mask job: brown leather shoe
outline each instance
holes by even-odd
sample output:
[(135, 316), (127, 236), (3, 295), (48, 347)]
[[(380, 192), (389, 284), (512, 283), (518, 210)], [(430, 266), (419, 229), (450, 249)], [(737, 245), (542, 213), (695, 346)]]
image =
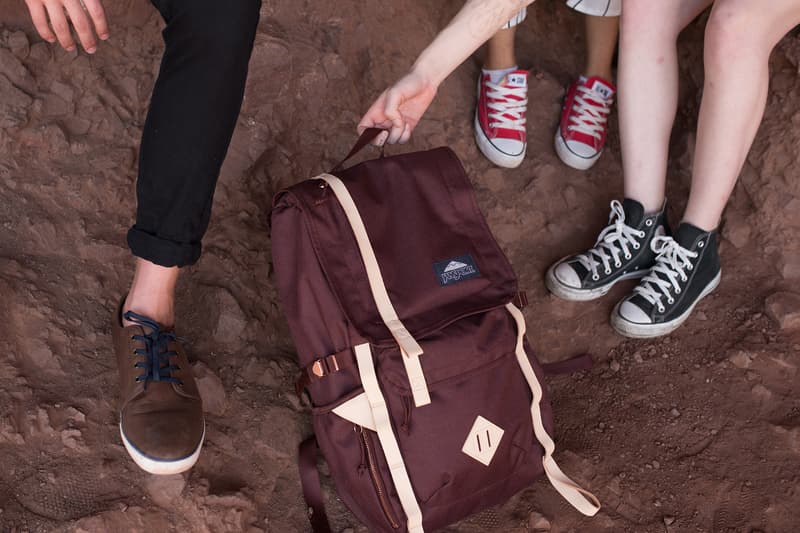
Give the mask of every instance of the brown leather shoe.
[(137, 325), (122, 327), (121, 304), (114, 317), (113, 336), (120, 377), (120, 430), (123, 442), (129, 454), (140, 467), (149, 473), (166, 475), (182, 472), (192, 467), (198, 459), (205, 432), (202, 402), (186, 355), (173, 331), (163, 329), (153, 320), (129, 311), (123, 317)]

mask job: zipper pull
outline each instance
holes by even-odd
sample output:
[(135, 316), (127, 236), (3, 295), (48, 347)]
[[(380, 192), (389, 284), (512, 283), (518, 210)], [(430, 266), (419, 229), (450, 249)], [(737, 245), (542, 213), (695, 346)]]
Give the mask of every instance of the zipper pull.
[(363, 427), (359, 426), (354, 426), (353, 428), (360, 445), (361, 457), (360, 463), (357, 469), (358, 476), (362, 476), (367, 470), (367, 454), (364, 431)]
[(412, 413), (411, 398), (407, 396), (403, 395), (402, 397), (401, 395), (403, 407), (403, 420), (400, 426), (400, 428), (407, 436), (410, 432), (411, 417)]

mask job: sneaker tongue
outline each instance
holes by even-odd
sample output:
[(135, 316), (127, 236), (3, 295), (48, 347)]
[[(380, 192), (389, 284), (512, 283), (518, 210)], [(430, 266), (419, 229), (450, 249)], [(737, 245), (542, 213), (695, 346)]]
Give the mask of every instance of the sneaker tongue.
[(642, 204), (635, 200), (627, 198), (625, 198), (622, 204), (625, 215), (625, 223), (632, 227), (638, 227), (644, 217), (644, 209)]
[(615, 87), (603, 79), (598, 77), (587, 78), (583, 83), (588, 88), (602, 97), (606, 100), (612, 99), (616, 91)]
[(683, 222), (679, 226), (674, 237), (677, 243), (685, 249), (691, 249), (696, 240), (707, 233), (703, 230), (691, 224)]
[(509, 87), (527, 87), (527, 81), (528, 75), (527, 71), (515, 71), (508, 74), (503, 81), (501, 85)]

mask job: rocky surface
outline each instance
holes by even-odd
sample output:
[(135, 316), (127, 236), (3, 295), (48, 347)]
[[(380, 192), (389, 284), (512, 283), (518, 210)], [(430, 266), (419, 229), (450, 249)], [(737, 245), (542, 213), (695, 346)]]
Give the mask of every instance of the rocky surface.
[[(325, 170), (350, 147), (357, 118), (376, 95), (410, 65), (417, 53), (459, 7), (459, 1), (329, 2), (265, 2), (244, 106), (220, 183), (203, 259), (180, 280), (179, 333), (187, 338), (208, 411), (207, 441), (198, 465), (186, 475), (156, 480), (140, 472), (126, 455), (119, 438), (115, 408), (117, 388), (108, 321), (133, 272), (123, 236), (132, 221), (138, 141), (161, 51), (160, 22), (147, 1), (108, 2), (113, 36), (94, 57), (57, 50), (37, 39), (18, 0), (0, 0), (0, 365), (0, 531), (108, 532), (117, 531), (300, 532), (308, 529), (295, 463), (296, 444), (310, 432), (309, 415), (293, 396), (294, 353), (273, 285), (267, 220), (271, 196), (282, 187)], [(528, 159), (518, 170), (500, 171), (479, 156), (470, 129), (478, 60), (470, 60), (447, 81), (407, 150), (450, 144), (464, 161), (490, 225), (518, 272), (532, 304), (526, 309), (530, 339), (545, 362), (588, 351), (601, 361), (593, 371), (551, 380), (557, 424), (557, 455), (564, 468), (597, 494), (605, 509), (591, 521), (572, 511), (546, 482), (538, 483), (503, 506), (474, 517), (450, 531), (567, 532), (795, 531), (799, 529), (800, 391), (797, 281), (800, 277), (800, 186), (797, 154), (800, 149), (800, 41), (792, 34), (780, 44), (772, 59), (772, 85), (765, 120), (724, 217), (722, 232), (723, 280), (719, 290), (699, 305), (694, 320), (671, 336), (655, 341), (629, 341), (614, 334), (607, 323), (609, 311), (628, 286), (590, 304), (565, 303), (548, 296), (541, 278), (551, 261), (590, 244), (605, 220), (608, 202), (621, 192), (618, 134), (613, 126), (608, 150), (595, 168), (584, 174), (561, 166), (551, 147), (564, 87), (581, 66), (582, 22), (560, 2), (539, 2), (519, 34), (520, 64), (531, 68)], [(687, 194), (701, 67), (702, 23), (696, 23), (683, 35), (681, 108), (673, 143), (669, 190), (672, 220), (677, 220)], [(326, 490), (336, 531), (364, 532), (339, 501), (327, 477)]]

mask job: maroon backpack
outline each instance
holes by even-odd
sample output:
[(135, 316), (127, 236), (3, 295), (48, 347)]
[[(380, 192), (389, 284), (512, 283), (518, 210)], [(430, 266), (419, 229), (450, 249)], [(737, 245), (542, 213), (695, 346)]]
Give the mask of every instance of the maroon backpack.
[[(418, 533), (436, 530), (490, 506), (503, 502), (544, 474), (574, 508), (589, 516), (599, 511), (599, 501), (562, 473), (552, 456), (554, 449), (552, 411), (542, 383), (543, 371), (526, 342), (524, 317), (515, 302), (519, 298), (515, 273), (486, 225), (460, 161), (449, 148), (441, 148), (372, 160), (301, 182), (276, 195), (272, 217), (272, 250), (279, 291), (302, 368), (300, 388), (306, 388), (313, 403), (313, 428), (340, 496), (353, 514), (373, 531)], [(300, 446), (301, 475), (315, 533), (329, 531), (316, 470), (316, 442), (311, 439)], [(369, 142), (380, 130), (367, 130), (345, 161)]]

